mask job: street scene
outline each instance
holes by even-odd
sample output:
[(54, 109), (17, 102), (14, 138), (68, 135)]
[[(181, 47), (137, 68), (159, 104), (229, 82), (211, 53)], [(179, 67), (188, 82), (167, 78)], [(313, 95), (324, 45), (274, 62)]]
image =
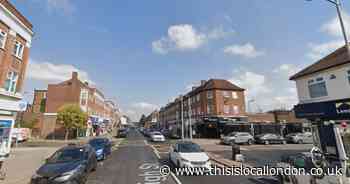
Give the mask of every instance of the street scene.
[(164, 1), (160, 0), (144, 1), (130, 0), (126, 1), (50, 0), (0, 0), (0, 184), (276, 184), (350, 184), (350, 46), (348, 38), (350, 31), (350, 3), (343, 0), (304, 0), (264, 1), (256, 0), (240, 1), (222, 0)]

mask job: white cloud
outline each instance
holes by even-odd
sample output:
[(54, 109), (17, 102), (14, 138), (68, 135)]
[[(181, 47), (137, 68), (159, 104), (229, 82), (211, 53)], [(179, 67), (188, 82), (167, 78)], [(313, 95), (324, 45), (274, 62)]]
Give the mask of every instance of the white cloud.
[(71, 0), (47, 0), (47, 4), (49, 11), (54, 11), (61, 12), (67, 15), (68, 15), (72, 14), (75, 10), (75, 7), (73, 5)]
[(132, 107), (136, 109), (149, 110), (153, 111), (157, 109), (158, 109), (158, 105), (152, 104), (153, 103), (143, 102), (139, 102), (132, 104)]
[(234, 30), (230, 29), (226, 31), (223, 26), (216, 27), (211, 30), (207, 32), (203, 32), (199, 31), (190, 24), (180, 24), (178, 25), (173, 25), (168, 28), (167, 36), (161, 38), (152, 42), (152, 50), (157, 53), (161, 54), (165, 54), (171, 51), (184, 51), (195, 50), (201, 47), (210, 40), (217, 39), (221, 39), (234, 34)]
[(247, 44), (239, 45), (231, 45), (224, 48), (224, 53), (228, 54), (229, 55), (236, 55), (241, 56), (247, 58), (255, 58), (259, 56), (261, 56), (265, 54), (263, 51), (258, 51), (255, 47), (255, 46), (250, 43), (245, 43)]
[(306, 55), (310, 58), (314, 60), (318, 60), (324, 57), (334, 51), (340, 47), (344, 45), (344, 41), (340, 40), (336, 40), (332, 41), (320, 44), (312, 44), (314, 43), (309, 44), (311, 51)]
[(125, 114), (129, 117), (134, 121), (138, 121), (142, 114), (145, 114), (146, 116), (155, 110), (159, 109), (159, 107), (158, 105), (147, 102), (135, 102), (130, 105), (125, 112)]
[(231, 82), (245, 89), (249, 98), (253, 98), (256, 96), (270, 92), (270, 90), (266, 85), (266, 78), (264, 75), (255, 73), (250, 71), (244, 71), (242, 72), (235, 72), (234, 76), (235, 77), (230, 79)]
[(272, 71), (275, 73), (279, 73), (277, 74), (283, 75), (289, 78), (291, 76), (295, 74), (301, 70), (301, 68), (294, 66), (296, 65), (290, 64), (283, 64), (281, 65)]
[[(338, 16), (335, 16), (335, 17), (321, 26), (321, 31), (326, 33), (332, 36), (340, 37), (344, 36), (342, 34), (340, 23)], [(348, 35), (350, 35), (350, 16), (346, 13), (344, 11), (343, 15), (343, 19), (346, 30)]]
[(249, 110), (253, 112), (257, 112), (261, 110), (266, 111), (276, 109), (290, 109), (298, 103), (297, 94), (296, 90), (295, 83), (287, 80), (288, 76), (299, 68), (292, 64), (283, 64), (272, 70), (273, 72), (268, 71), (264, 73), (247, 70), (242, 70), (234, 71), (232, 77), (228, 80), (241, 87), (246, 89), (246, 101), (247, 107), (249, 103)]
[(91, 85), (95, 83), (89, 79), (89, 76), (87, 72), (79, 69), (72, 65), (62, 64), (56, 64), (48, 62), (37, 62), (33, 60), (30, 60), (29, 65), (27, 72), (27, 77), (30, 79), (42, 81), (47, 82), (59, 82), (64, 81), (70, 79), (73, 71), (78, 72), (80, 80), (84, 81), (88, 81)]

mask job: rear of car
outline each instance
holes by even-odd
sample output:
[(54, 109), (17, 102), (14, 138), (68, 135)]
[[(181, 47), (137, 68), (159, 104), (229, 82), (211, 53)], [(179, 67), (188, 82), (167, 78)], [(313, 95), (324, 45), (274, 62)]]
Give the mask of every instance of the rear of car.
[(94, 148), (97, 160), (104, 160), (108, 157), (107, 156), (111, 154), (111, 147), (112, 145), (108, 138), (96, 138), (89, 141), (89, 145)]
[(165, 137), (159, 132), (152, 132), (151, 135), (151, 140), (154, 142), (165, 142)]

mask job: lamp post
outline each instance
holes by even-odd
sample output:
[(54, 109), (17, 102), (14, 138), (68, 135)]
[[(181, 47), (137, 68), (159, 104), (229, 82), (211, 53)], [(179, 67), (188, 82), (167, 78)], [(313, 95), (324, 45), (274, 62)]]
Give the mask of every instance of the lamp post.
[[(347, 47), (348, 49), (349, 47), (349, 45), (346, 31), (345, 26), (343, 19), (342, 11), (341, 8), (341, 4), (340, 0), (325, 0), (335, 5), (337, 10), (338, 17), (339, 19), (342, 32), (345, 44)], [(306, 0), (309, 1), (313, 1), (311, 0)]]

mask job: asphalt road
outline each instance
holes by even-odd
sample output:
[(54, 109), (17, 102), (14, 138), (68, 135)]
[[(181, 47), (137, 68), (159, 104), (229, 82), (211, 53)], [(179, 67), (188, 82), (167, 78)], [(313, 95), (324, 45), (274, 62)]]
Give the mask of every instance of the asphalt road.
[(99, 167), (95, 172), (91, 173), (88, 179), (87, 184), (142, 184), (146, 183), (163, 184), (175, 184), (175, 182), (171, 176), (167, 177), (161, 177), (159, 170), (159, 161), (155, 154), (153, 153), (153, 149), (145, 144), (143, 136), (135, 131), (131, 131), (125, 141), (121, 144), (117, 150), (112, 153), (108, 159), (104, 161), (99, 163)]
[[(158, 167), (162, 165), (172, 165), (168, 163), (167, 155), (162, 155), (159, 160), (151, 147), (145, 143), (145, 139), (139, 132), (131, 131), (125, 141), (119, 146), (118, 150), (114, 151), (110, 157), (105, 161), (100, 163), (96, 172), (90, 174), (87, 184), (161, 184), (230, 184), (234, 183), (241, 184), (260, 184), (260, 182), (252, 181), (252, 177), (238, 176), (175, 176), (175, 178), (171, 176), (165, 177), (161, 177)], [(276, 184), (268, 182), (265, 184)]]

